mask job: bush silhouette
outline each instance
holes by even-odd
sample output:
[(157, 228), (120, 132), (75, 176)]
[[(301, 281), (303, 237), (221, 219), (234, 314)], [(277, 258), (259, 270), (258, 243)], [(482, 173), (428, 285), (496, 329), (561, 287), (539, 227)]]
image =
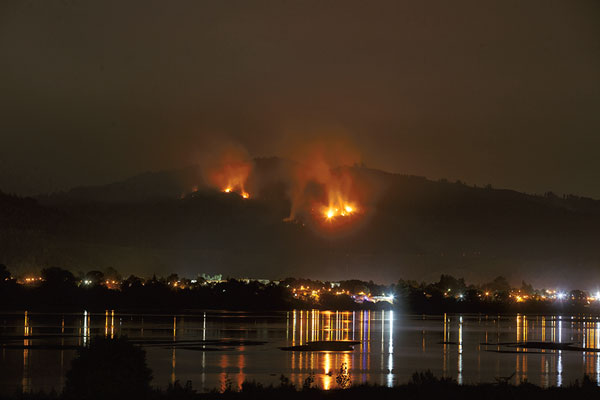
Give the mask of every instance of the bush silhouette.
[(351, 386), (351, 382), (350, 373), (349, 374), (347, 363), (342, 363), (338, 374), (336, 378), (336, 381), (338, 385), (341, 389), (346, 389), (350, 387)]
[(152, 378), (152, 373), (146, 364), (146, 356), (144, 350), (131, 344), (126, 338), (108, 339), (100, 337), (92, 340), (89, 347), (78, 350), (78, 355), (73, 361), (70, 369), (67, 373), (64, 394), (66, 399), (80, 399), (84, 400), (107, 399), (144, 398), (148, 396), (151, 390), (150, 385)]

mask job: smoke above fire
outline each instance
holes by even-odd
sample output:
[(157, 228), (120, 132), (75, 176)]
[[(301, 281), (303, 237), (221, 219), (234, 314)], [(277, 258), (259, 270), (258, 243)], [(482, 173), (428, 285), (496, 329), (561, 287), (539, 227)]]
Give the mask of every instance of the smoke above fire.
[(348, 220), (358, 215), (363, 211), (359, 195), (352, 175), (347, 167), (360, 162), (359, 153), (348, 143), (338, 140), (318, 140), (305, 145), (297, 146), (295, 153), (291, 155), (296, 163), (293, 174), (290, 192), (291, 208), (288, 220), (304, 220), (308, 217), (330, 224)]
[(356, 222), (363, 219), (371, 208), (372, 190), (361, 178), (361, 169), (355, 166), (362, 164), (360, 154), (349, 142), (338, 139), (305, 139), (299, 143), (290, 144), (288, 153), (280, 162), (272, 163), (265, 158), (254, 161), (244, 147), (238, 144), (229, 144), (210, 147), (210, 153), (205, 155), (202, 160), (202, 169), (205, 183), (224, 193), (236, 194), (246, 199), (253, 199), (268, 201), (286, 195), (290, 208), (285, 221), (295, 221), (319, 230), (340, 231), (349, 231), (340, 227), (359, 226)]
[(227, 144), (214, 149), (212, 154), (204, 160), (204, 165), (203, 169), (206, 182), (224, 193), (235, 193), (246, 199), (250, 198), (251, 194), (248, 185), (248, 180), (252, 171), (253, 165), (252, 159), (244, 148), (239, 145)]

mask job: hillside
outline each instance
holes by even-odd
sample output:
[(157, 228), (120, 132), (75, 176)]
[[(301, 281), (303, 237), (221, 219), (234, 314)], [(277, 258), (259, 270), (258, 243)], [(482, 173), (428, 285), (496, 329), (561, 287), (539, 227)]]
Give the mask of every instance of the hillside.
[[(345, 168), (362, 190), (361, 203), (366, 211), (350, 229), (332, 234), (322, 231), (309, 221), (284, 222), (290, 211), (289, 186), (279, 178), (291, 164), (277, 159), (258, 159), (252, 181), (253, 197), (248, 200), (203, 186), (196, 168), (144, 174), (112, 185), (74, 189), (69, 192), (40, 197), (36, 200), (0, 194), (0, 261), (14, 269), (24, 271), (46, 265), (57, 265), (81, 271), (111, 266), (123, 272), (142, 274), (174, 272), (190, 276), (203, 272), (237, 276), (276, 278), (302, 276), (335, 280), (344, 277), (388, 281), (400, 278), (436, 279), (440, 273), (452, 273), (476, 281), (486, 280), (501, 272), (517, 282), (523, 278), (540, 286), (561, 284), (583, 286), (597, 279), (600, 283), (600, 251), (597, 247), (600, 237), (597, 227), (600, 222), (600, 201), (577, 197), (535, 196), (508, 190), (470, 187), (461, 183), (436, 182), (419, 177), (391, 174), (358, 166)], [(548, 272), (542, 276), (528, 272), (533, 266)], [(485, 267), (485, 277), (478, 273)]]

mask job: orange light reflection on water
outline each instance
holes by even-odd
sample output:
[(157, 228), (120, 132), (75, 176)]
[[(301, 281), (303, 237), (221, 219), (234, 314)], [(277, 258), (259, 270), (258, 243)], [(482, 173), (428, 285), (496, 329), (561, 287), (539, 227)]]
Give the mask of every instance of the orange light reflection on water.
[[(337, 387), (336, 378), (340, 371), (341, 364), (346, 364), (354, 382), (361, 382), (366, 380), (370, 366), (370, 355), (371, 321), (376, 318), (384, 325), (382, 331), (386, 348), (389, 370), (388, 383), (393, 381), (392, 373), (393, 365), (392, 355), (394, 346), (391, 342), (392, 335), (390, 331), (393, 325), (393, 312), (380, 313), (361, 312), (357, 317), (356, 312), (341, 311), (295, 310), (291, 312), (291, 323), (286, 325), (291, 332), (286, 333), (286, 337), (291, 338), (291, 345), (300, 345), (310, 341), (348, 341), (360, 336), (360, 344), (355, 346), (355, 351), (339, 352), (292, 352), (290, 358), (292, 371), (291, 378), (293, 383), (301, 387), (310, 372), (315, 374), (315, 385), (327, 390)], [(351, 374), (361, 372), (360, 378)]]
[[(596, 379), (600, 377), (600, 340), (600, 318), (589, 316), (540, 316), (522, 315), (505, 317), (459, 315), (404, 317), (389, 311), (322, 311), (316, 310), (293, 310), (279, 328), (282, 345), (296, 345), (319, 340), (357, 340), (360, 344), (351, 352), (290, 352), (264, 353), (268, 356), (279, 357), (281, 370), (297, 387), (301, 387), (307, 377), (314, 371), (315, 385), (328, 390), (339, 387), (335, 379), (343, 363), (347, 364), (353, 385), (369, 382), (391, 386), (408, 381), (405, 350), (411, 345), (418, 358), (432, 361), (432, 372), (437, 376), (445, 376), (464, 383), (490, 380), (496, 377), (508, 377), (515, 371), (510, 383), (517, 384), (525, 380), (547, 387), (564, 385), (585, 374)], [(200, 390), (230, 386), (235, 390), (247, 379), (269, 384), (265, 374), (256, 371), (255, 364), (263, 361), (255, 354), (263, 348), (241, 346), (223, 353), (198, 352), (195, 372)], [(91, 335), (99, 334), (109, 338), (125, 334), (131, 337), (143, 336), (143, 319), (129, 317), (111, 310), (92, 315), (83, 311), (58, 316), (53, 323), (53, 335), (63, 334), (55, 343), (81, 345), (89, 342)], [(39, 390), (40, 352), (31, 345), (38, 345), (40, 332), (33, 325), (42, 329), (40, 318), (27, 312), (15, 315), (16, 325), (23, 336), (15, 368), (19, 375), (16, 381), (24, 392)], [(170, 316), (161, 318), (162, 334), (172, 340), (185, 340), (191, 332), (197, 332), (197, 338), (206, 340), (215, 337), (222, 321), (212, 320), (201, 314), (196, 319)], [(162, 378), (163, 382), (186, 381), (189, 373), (191, 352), (169, 348), (160, 358), (165, 361)], [(513, 346), (511, 355), (501, 353), (508, 348), (501, 343), (520, 342), (570, 343), (583, 349), (577, 352), (555, 350), (550, 348), (525, 351)], [(52, 360), (55, 372), (67, 370), (73, 351), (61, 349)], [(271, 327), (256, 331), (257, 338), (266, 338)], [(152, 335), (151, 322), (146, 325), (146, 335)], [(245, 333), (243, 337), (254, 338), (252, 333)], [(278, 373), (272, 380), (277, 385)], [(150, 355), (155, 351), (164, 351), (151, 348)]]

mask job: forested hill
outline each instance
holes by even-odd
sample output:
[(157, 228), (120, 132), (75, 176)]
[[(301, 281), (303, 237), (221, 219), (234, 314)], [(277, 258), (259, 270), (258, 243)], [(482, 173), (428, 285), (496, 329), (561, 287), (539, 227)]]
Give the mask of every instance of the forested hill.
[(485, 281), (501, 273), (515, 279), (526, 279), (539, 286), (571, 282), (578, 287), (600, 278), (600, 201), (575, 196), (531, 195), (509, 190), (469, 186), (459, 182), (433, 181), (418, 177), (388, 173), (358, 166), (344, 168), (353, 176), (364, 212), (359, 221), (345, 232), (332, 235), (321, 231), (308, 221), (283, 222), (290, 212), (289, 185), (284, 179), (292, 164), (278, 159), (258, 159), (250, 183), (254, 195), (247, 200), (220, 192), (205, 185), (197, 168), (143, 174), (111, 185), (75, 189), (71, 191), (32, 199), (0, 194), (0, 261), (16, 271), (54, 265), (82, 271), (98, 268), (114, 267), (125, 273), (149, 274), (174, 272), (191, 276), (204, 272), (235, 276), (276, 278), (294, 276), (336, 280), (341, 276), (388, 281), (402, 278), (434, 280), (443, 272), (463, 276), (471, 281)]

